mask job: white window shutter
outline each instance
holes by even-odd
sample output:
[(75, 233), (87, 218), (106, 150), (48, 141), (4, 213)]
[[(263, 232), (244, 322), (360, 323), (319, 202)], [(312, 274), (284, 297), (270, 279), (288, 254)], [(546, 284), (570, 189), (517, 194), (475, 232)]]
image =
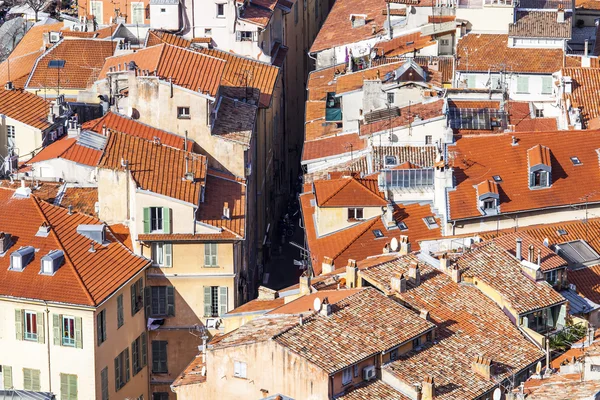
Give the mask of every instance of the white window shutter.
[(227, 301), (228, 299), (227, 292), (228, 288), (226, 287), (219, 287), (219, 300), (218, 298), (219, 306), (219, 316), (222, 316), (227, 313), (228, 309)]

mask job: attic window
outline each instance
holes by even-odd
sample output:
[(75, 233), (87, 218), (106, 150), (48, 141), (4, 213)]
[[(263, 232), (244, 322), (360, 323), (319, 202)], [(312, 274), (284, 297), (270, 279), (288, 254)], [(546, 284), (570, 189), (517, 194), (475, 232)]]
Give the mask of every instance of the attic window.
[(46, 275), (53, 275), (60, 267), (64, 261), (64, 253), (59, 250), (53, 250), (46, 255), (41, 258), (41, 269), (40, 273)]
[(558, 231), (557, 229), (557, 233), (560, 237), (561, 236), (567, 235), (567, 231), (564, 229), (559, 229)]
[(398, 228), (402, 231), (404, 231), (408, 230), (408, 228), (405, 222), (403, 221), (402, 221), (397, 224)]
[(385, 166), (394, 166), (397, 164), (396, 157), (394, 156), (385, 156)]
[(438, 226), (437, 221), (436, 223), (435, 217), (431, 216), (428, 216), (423, 219), (429, 229), (437, 228)]
[(494, 175), (493, 178), (494, 181), (498, 183), (501, 183), (502, 182), (502, 178), (498, 175)]
[(578, 157), (574, 156), (572, 157), (570, 157), (570, 159), (573, 165), (575, 166), (582, 165), (582, 163)]
[(30, 263), (34, 256), (35, 250), (33, 246), (26, 246), (19, 249), (11, 253), (10, 260), (10, 270), (15, 271), (23, 271), (26, 266)]
[(372, 231), (375, 237), (376, 238), (380, 238), (384, 237), (384, 236), (381, 230), (377, 229)]

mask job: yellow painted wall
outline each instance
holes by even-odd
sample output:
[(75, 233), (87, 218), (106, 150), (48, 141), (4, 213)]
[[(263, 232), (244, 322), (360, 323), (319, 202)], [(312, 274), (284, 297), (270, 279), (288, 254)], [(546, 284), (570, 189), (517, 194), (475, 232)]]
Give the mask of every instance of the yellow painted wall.
[[(358, 223), (349, 221), (348, 220), (348, 208), (340, 208), (316, 207), (316, 213), (315, 213), (317, 225), (318, 235), (322, 236), (335, 231), (349, 227)], [(383, 212), (381, 207), (363, 207), (363, 219), (369, 219), (374, 217), (381, 216)]]
[(194, 207), (165, 197), (156, 196), (152, 194), (137, 192), (135, 198), (136, 207), (133, 216), (133, 222), (136, 228), (136, 232), (140, 234), (144, 233), (144, 222), (143, 209), (146, 207), (167, 207), (171, 209), (171, 233), (193, 233), (194, 226), (195, 222)]

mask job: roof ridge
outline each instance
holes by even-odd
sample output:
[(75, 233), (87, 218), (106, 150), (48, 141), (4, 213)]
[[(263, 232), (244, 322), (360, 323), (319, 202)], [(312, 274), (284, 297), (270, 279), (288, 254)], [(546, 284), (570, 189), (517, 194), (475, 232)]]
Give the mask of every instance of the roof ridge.
[(348, 185), (353, 178), (351, 176), (346, 182), (335, 191), (327, 198), (320, 204), (323, 205), (324, 205), (336, 195), (345, 187)]
[[(46, 216), (39, 202), (44, 200), (39, 200), (36, 196), (31, 197), (31, 198), (40, 214), (46, 223), (50, 226), (50, 230), (58, 244), (62, 250), (65, 258), (69, 264), (72, 268), (74, 273), (84, 292), (91, 304), (95, 306), (96, 304), (88, 290), (80, 275), (70, 257), (66, 249), (63, 245), (58, 235), (55, 231), (52, 225)], [(55, 207), (49, 203), (43, 201), (50, 206)]]
[(344, 247), (333, 257), (332, 257), (334, 260), (339, 256), (346, 250), (354, 243), (371, 228), (373, 227), (373, 225), (377, 222), (378, 218), (382, 218), (380, 217), (374, 217), (369, 223), (365, 223), (365, 228), (356, 236), (352, 240), (348, 241)]

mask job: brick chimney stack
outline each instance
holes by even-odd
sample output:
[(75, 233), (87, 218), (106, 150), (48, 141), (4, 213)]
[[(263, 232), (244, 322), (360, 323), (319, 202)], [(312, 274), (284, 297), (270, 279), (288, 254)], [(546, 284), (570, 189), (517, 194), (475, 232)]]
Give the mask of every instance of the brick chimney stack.
[(409, 279), (414, 286), (419, 286), (420, 284), (420, 270), (417, 262), (412, 262), (409, 267), (408, 273)]
[(483, 356), (478, 356), (473, 359), (472, 365), (472, 370), (487, 380), (491, 379), (492, 372), (491, 369), (491, 359)]

